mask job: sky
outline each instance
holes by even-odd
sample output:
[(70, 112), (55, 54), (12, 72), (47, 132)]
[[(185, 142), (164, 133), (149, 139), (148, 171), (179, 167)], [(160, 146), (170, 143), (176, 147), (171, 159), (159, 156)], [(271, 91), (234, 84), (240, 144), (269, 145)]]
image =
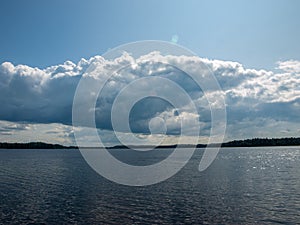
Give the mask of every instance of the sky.
[[(45, 1), (34, 0), (22, 1), (11, 0), (0, 2), (0, 95), (0, 141), (32, 141), (39, 140), (56, 143), (74, 144), (74, 136), (71, 125), (71, 110), (74, 93), (79, 80), (89, 66), (96, 63), (103, 65), (117, 65), (123, 60), (136, 61), (125, 54), (118, 61), (112, 62), (106, 61), (98, 57), (114, 47), (130, 42), (145, 40), (173, 41), (189, 49), (198, 55), (200, 62), (205, 64), (214, 72), (226, 95), (227, 115), (227, 140), (257, 137), (274, 137), (299, 136), (299, 121), (298, 116), (300, 101), (299, 95), (300, 79), (300, 13), (299, 15), (300, 2), (295, 0), (235, 1), (106, 1), (61, 1), (57, 0)], [(145, 134), (148, 130), (146, 122), (154, 115), (159, 115), (174, 126), (174, 122), (169, 114), (175, 114), (163, 102), (151, 102), (158, 111), (149, 114), (144, 118), (139, 117), (142, 106), (137, 106), (133, 121), (139, 121), (133, 125), (135, 132)], [(110, 111), (100, 107), (98, 123), (106, 143), (113, 145), (116, 139), (110, 133), (111, 125), (105, 123), (108, 118), (104, 116)], [(178, 65), (183, 66), (192, 59), (183, 57)], [(177, 83), (182, 84), (183, 75), (173, 71), (178, 77)], [(177, 132), (176, 125), (172, 132), (168, 133), (170, 141)], [(135, 72), (139, 77), (143, 77), (143, 71), (137, 68)], [(107, 96), (111, 96), (114, 91), (107, 88)], [(125, 84), (131, 81), (123, 73)], [(192, 100), (200, 101), (203, 96), (199, 95)], [(189, 119), (196, 119), (192, 114), (186, 114)], [(208, 129), (209, 125), (203, 123), (203, 127)], [(199, 91), (194, 88), (189, 94)], [(186, 90), (192, 89), (186, 84)], [(109, 100), (106, 105), (111, 106)], [(178, 60), (167, 58), (166, 60)]]
[(109, 49), (128, 42), (143, 40), (159, 40), (170, 41), (174, 35), (178, 35), (178, 43), (190, 49), (200, 56), (215, 59), (237, 61), (249, 68), (264, 69), (273, 69), (277, 61), (281, 61), (299, 58), (300, 50), (300, 22), (298, 10), (300, 6), (300, 1), (294, 0), (214, 1), (190, 1), (159, 0), (149, 1), (129, 0), (121, 1), (103, 1), (91, 0), (87, 1), (69, 0), (63, 1), (57, 0), (45, 1), (33, 0), (23, 1), (12, 0), (8, 1), (1, 1), (0, 14), (0, 25), (2, 30), (0, 38), (0, 62), (10, 61), (16, 64), (23, 64), (43, 68), (70, 60), (76, 62), (83, 58), (89, 58), (98, 54), (102, 54)]

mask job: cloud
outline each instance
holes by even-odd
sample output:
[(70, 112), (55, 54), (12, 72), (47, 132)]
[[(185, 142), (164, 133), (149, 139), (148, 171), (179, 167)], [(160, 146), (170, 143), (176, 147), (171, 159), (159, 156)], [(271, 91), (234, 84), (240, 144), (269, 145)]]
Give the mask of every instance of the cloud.
[[(291, 129), (287, 126), (299, 123), (300, 99), (300, 61), (292, 60), (278, 63), (278, 72), (243, 68), (242, 64), (236, 62), (204, 59), (199, 57), (162, 55), (158, 52), (153, 52), (135, 59), (130, 54), (125, 53), (114, 60), (107, 60), (100, 56), (96, 56), (89, 59), (81, 59), (77, 64), (68, 61), (63, 64), (49, 67), (45, 69), (34, 68), (24, 65), (17, 65), (7, 62), (0, 64), (0, 99), (1, 105), (0, 120), (13, 122), (16, 128), (2, 126), (0, 133), (8, 135), (17, 130), (28, 129), (20, 124), (61, 124), (66, 127), (72, 124), (72, 106), (75, 90), (80, 79), (90, 79), (91, 85), (108, 80), (97, 101), (96, 109), (89, 112), (96, 115), (97, 127), (107, 131), (112, 130), (111, 117), (112, 104), (121, 90), (125, 96), (121, 103), (125, 106), (136, 96), (149, 93), (155, 96), (176, 96), (178, 105), (175, 107), (171, 104), (159, 98), (146, 98), (138, 102), (131, 110), (129, 118), (131, 131), (143, 135), (149, 134), (149, 123), (154, 116), (164, 119), (167, 130), (167, 135), (178, 135), (180, 131), (179, 119), (185, 119), (191, 130), (196, 128), (195, 121), (200, 121), (203, 135), (208, 135), (210, 127), (210, 113), (207, 95), (216, 96), (214, 104), (218, 104), (218, 92), (207, 83), (206, 71), (196, 70), (202, 65), (209, 69), (215, 76), (224, 92), (228, 114), (228, 137), (239, 136), (237, 130), (241, 129), (245, 137), (253, 135), (253, 130), (270, 128), (270, 123), (280, 124), (281, 128), (275, 127), (279, 130), (268, 130), (270, 136), (283, 133), (298, 134), (293, 125)], [(184, 95), (178, 91), (174, 91), (174, 86), (154, 79), (149, 83), (141, 81), (134, 87), (126, 91), (126, 87), (138, 78), (153, 77), (162, 77), (170, 80), (184, 90), (195, 104), (199, 115), (193, 112), (189, 102), (184, 101)], [(179, 68), (199, 74), (209, 93), (205, 96), (201, 88), (184, 72), (178, 69)], [(65, 131), (49, 130), (44, 133), (55, 135), (61, 138), (73, 139), (71, 130), (65, 129)], [(157, 121), (151, 125), (154, 130), (161, 130), (161, 124)], [(87, 89), (86, 95), (96, 95)], [(121, 110), (118, 117), (122, 118)], [(114, 138), (109, 141), (113, 142)]]
[(287, 61), (282, 61), (278, 62), (278, 68), (284, 71), (291, 73), (300, 73), (300, 62), (296, 60), (289, 60)]
[(56, 123), (46, 124), (41, 124), (21, 122), (14, 122), (4, 121), (0, 120), (0, 142), (26, 142), (39, 141), (51, 143), (56, 144), (56, 143), (66, 145), (75, 145), (75, 142), (73, 132), (73, 128), (74, 127)]

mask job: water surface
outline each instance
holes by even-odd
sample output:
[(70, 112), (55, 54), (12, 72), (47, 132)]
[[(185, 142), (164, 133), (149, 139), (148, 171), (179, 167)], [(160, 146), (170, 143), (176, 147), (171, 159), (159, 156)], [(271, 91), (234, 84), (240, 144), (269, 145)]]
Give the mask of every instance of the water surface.
[[(222, 149), (213, 164), (204, 172), (198, 172), (198, 166), (204, 150), (197, 150), (189, 163), (175, 176), (162, 183), (145, 187), (129, 187), (113, 183), (103, 178), (91, 169), (83, 159), (78, 150), (0, 150), (0, 224), (26, 224), (30, 223), (47, 224), (169, 224), (255, 224), (296, 224), (300, 222), (300, 147), (265, 147), (263, 148), (226, 148)], [(142, 157), (131, 152), (126, 153), (124, 149), (115, 149), (113, 154), (123, 160), (135, 164), (150, 164), (168, 156), (172, 150), (166, 150), (154, 151)]]

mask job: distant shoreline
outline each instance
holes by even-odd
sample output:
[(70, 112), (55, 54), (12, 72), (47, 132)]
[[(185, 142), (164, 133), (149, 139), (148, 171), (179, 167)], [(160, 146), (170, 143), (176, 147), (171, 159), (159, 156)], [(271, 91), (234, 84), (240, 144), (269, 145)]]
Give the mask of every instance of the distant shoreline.
[[(291, 137), (289, 138), (257, 138), (241, 140), (236, 140), (220, 144), (212, 144), (208, 146), (205, 144), (198, 144), (195, 148), (216, 147), (255, 147), (281, 146), (300, 146), (300, 138)], [(0, 144), (0, 149), (79, 149), (79, 146), (66, 146), (58, 144), (52, 144), (41, 142), (17, 143), (9, 143), (5, 142)], [(130, 146), (118, 145), (111, 147), (106, 147), (109, 149), (129, 149), (130, 147), (135, 148), (153, 148), (153, 146)], [(177, 145), (161, 145), (154, 148), (173, 148), (177, 147)], [(194, 145), (185, 144), (179, 146), (185, 148), (194, 147)], [(96, 147), (80, 147), (83, 148), (98, 148)]]
[(3, 142), (1, 143), (0, 144), (0, 149), (70, 149), (79, 148), (76, 146), (66, 146), (58, 144), (51, 144), (42, 142), (38, 142), (20, 143), (11, 143)]

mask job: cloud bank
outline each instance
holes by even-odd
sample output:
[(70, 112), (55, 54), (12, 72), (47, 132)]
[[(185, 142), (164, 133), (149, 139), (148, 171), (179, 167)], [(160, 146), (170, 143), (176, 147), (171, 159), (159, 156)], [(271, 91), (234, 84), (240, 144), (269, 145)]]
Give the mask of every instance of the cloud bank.
[[(213, 72), (226, 96), (227, 116), (227, 139), (244, 138), (259, 136), (271, 137), (276, 136), (298, 136), (300, 119), (299, 115), (300, 109), (300, 61), (291, 60), (278, 63), (277, 70), (272, 71), (249, 69), (243, 67), (240, 63), (228, 61), (212, 60), (197, 57), (162, 55), (158, 52), (153, 52), (136, 59), (126, 53), (114, 60), (107, 60), (100, 56), (96, 56), (89, 59), (82, 59), (76, 64), (67, 60), (64, 64), (49, 67), (45, 69), (34, 68), (24, 65), (14, 65), (9, 62), (5, 62), (0, 65), (0, 99), (1, 105), (0, 120), (13, 122), (16, 129), (29, 129), (25, 126), (19, 124), (53, 124), (72, 125), (72, 106), (75, 90), (80, 79), (104, 80), (119, 68), (121, 69), (108, 80), (97, 101), (95, 112), (97, 127), (108, 131), (112, 129), (110, 118), (111, 108), (115, 98), (122, 89), (136, 79), (151, 76), (159, 76), (172, 80), (186, 91), (196, 105), (199, 115), (192, 114), (188, 103), (182, 102), (179, 109), (175, 109), (170, 103), (158, 98), (147, 98), (139, 102), (132, 108), (129, 119), (132, 131), (138, 134), (144, 135), (149, 133), (149, 121), (155, 117), (161, 117), (165, 122), (168, 135), (177, 135), (180, 131), (180, 125), (178, 117), (183, 118), (188, 121), (192, 130), (196, 120), (200, 120), (202, 135), (208, 135), (210, 127), (210, 116), (209, 105), (202, 91), (190, 77), (176, 67), (193, 69), (195, 65), (204, 64)], [(132, 92), (128, 92), (128, 99), (146, 89), (173, 94), (170, 86), (158, 89), (152, 87), (161, 87), (154, 83), (150, 85), (146, 83)], [(3, 125), (0, 129), (1, 135), (10, 135), (14, 128)], [(162, 125), (158, 122), (151, 124), (151, 129), (158, 134)], [(87, 73), (88, 69), (97, 67), (97, 73)], [(157, 61), (163, 61), (175, 66), (171, 66)], [(122, 68), (122, 65), (127, 65), (129, 62), (131, 66)], [(210, 90), (210, 94), (217, 94), (214, 90)], [(135, 63), (143, 58), (143, 63)]]

